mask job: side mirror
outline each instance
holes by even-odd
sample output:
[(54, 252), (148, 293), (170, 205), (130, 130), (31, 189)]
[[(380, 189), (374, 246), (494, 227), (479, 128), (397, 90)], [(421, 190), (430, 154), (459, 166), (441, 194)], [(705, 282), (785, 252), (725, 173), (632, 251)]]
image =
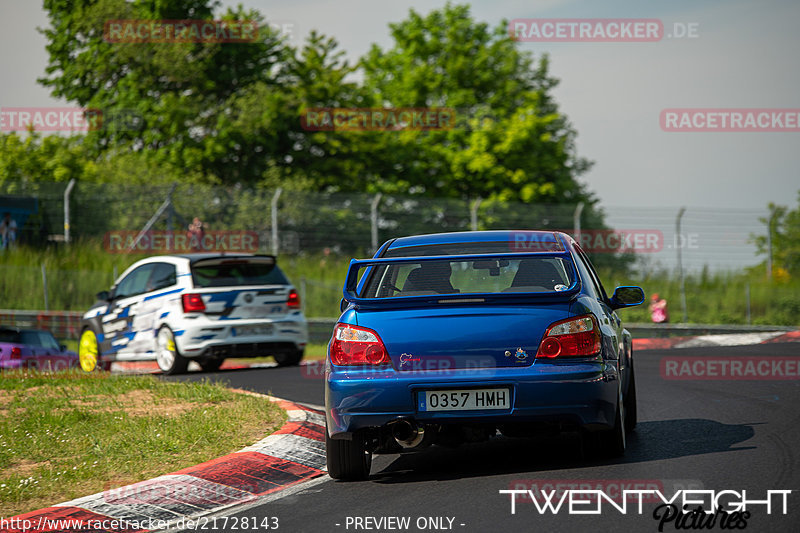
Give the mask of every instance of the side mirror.
[(610, 304), (613, 309), (617, 309), (639, 305), (644, 302), (645, 297), (644, 292), (639, 286), (621, 286), (616, 288), (613, 295), (610, 300)]
[(101, 301), (109, 301), (111, 300), (111, 296), (109, 292), (110, 291), (101, 291), (96, 294), (97, 299)]
[(340, 312), (344, 312), (344, 310), (348, 307), (349, 303), (343, 297), (340, 301)]

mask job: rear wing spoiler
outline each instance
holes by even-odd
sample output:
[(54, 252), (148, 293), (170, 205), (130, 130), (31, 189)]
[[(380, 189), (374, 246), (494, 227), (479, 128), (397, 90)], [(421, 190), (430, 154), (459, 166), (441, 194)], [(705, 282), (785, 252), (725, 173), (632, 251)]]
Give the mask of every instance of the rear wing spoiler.
[[(456, 303), (469, 301), (480, 302), (488, 300), (509, 299), (552, 298), (557, 296), (558, 300), (573, 297), (580, 289), (580, 281), (569, 251), (546, 253), (539, 252), (478, 254), (460, 255), (424, 256), (389, 258), (379, 258), (360, 260), (354, 259), (350, 262), (343, 290), (343, 296), (346, 301), (357, 305), (387, 303), (394, 305), (405, 302), (414, 303), (425, 301), (433, 301), (439, 303)], [(472, 261), (531, 258), (534, 257), (546, 257), (566, 259), (572, 284), (563, 291), (496, 293), (463, 293), (407, 296), (397, 296), (389, 298), (365, 298), (357, 295), (371, 274), (374, 267), (411, 263), (417, 263), (441, 261)], [(366, 267), (364, 274), (359, 280), (358, 271)]]
[(219, 254), (213, 254), (197, 256), (190, 259), (190, 265), (193, 266), (204, 263), (226, 262), (252, 260), (273, 264), (277, 264), (276, 256), (264, 254), (228, 254), (223, 253)]

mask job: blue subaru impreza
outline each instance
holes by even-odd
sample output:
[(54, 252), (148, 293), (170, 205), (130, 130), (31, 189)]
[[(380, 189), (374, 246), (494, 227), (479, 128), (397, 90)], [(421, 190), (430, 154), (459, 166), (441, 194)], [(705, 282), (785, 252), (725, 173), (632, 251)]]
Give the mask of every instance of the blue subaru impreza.
[(609, 298), (585, 253), (568, 234), (549, 231), (487, 231), (424, 235), (393, 239), (382, 245), (373, 259), (351, 261), (345, 282), (341, 314), (329, 344), (325, 378), (328, 474), (337, 479), (364, 479), (369, 476), (372, 454), (419, 448), (432, 444), (455, 445), (464, 442), (477, 442), (497, 436), (530, 436), (555, 431), (578, 431), (607, 456), (619, 456), (625, 452), (626, 433), (636, 425), (636, 393), (630, 333), (624, 329), (615, 309), (641, 304), (645, 295), (640, 287), (618, 287)]

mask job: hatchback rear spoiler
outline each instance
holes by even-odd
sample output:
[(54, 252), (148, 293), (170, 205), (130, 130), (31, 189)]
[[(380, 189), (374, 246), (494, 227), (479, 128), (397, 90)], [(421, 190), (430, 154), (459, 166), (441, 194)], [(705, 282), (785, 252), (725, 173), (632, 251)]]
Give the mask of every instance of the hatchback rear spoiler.
[[(556, 296), (558, 300), (570, 298), (580, 290), (580, 282), (570, 253), (566, 251), (554, 253), (530, 252), (452, 255), (436, 256), (423, 256), (358, 260), (354, 259), (350, 262), (343, 290), (344, 300), (357, 305), (387, 303), (394, 305), (402, 302), (415, 303), (425, 301), (435, 301), (439, 303), (466, 301), (482, 302), (487, 300), (526, 299), (543, 297), (551, 299)], [(565, 263), (569, 266), (572, 284), (564, 290), (556, 291), (500, 293), (465, 293), (405, 296), (399, 296), (388, 298), (364, 298), (357, 295), (361, 285), (358, 275), (359, 270), (366, 267), (362, 281), (367, 280), (373, 267), (380, 266), (441, 261), (471, 261), (533, 258), (549, 257), (566, 259)]]

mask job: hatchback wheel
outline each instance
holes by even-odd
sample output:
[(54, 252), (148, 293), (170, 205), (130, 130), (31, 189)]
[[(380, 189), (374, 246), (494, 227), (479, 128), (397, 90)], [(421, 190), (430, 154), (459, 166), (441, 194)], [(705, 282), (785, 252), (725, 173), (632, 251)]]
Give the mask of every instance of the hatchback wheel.
[(626, 448), (626, 438), (625, 409), (622, 397), (620, 392), (618, 399), (614, 426), (612, 429), (600, 432), (599, 436), (601, 453), (608, 457), (620, 457), (624, 455)]
[(214, 372), (220, 369), (221, 366), (224, 361), (224, 358), (218, 358), (214, 359), (209, 359), (199, 360), (198, 363), (204, 372)]
[(630, 368), (630, 380), (627, 393), (624, 400), (625, 429), (629, 432), (633, 431), (637, 423), (637, 403), (636, 394), (635, 373), (632, 365)]
[(110, 363), (100, 361), (100, 355), (99, 346), (96, 334), (91, 328), (85, 328), (82, 333), (79, 341), (78, 358), (81, 369), (87, 372), (91, 372), (99, 370), (110, 370)]
[(160, 370), (165, 374), (172, 375), (186, 372), (189, 360), (181, 355), (178, 351), (174, 338), (173, 332), (167, 327), (163, 326), (158, 332), (157, 337), (156, 356), (156, 360)]
[(304, 355), (304, 349), (298, 350), (293, 350), (286, 352), (279, 353), (274, 355), (274, 358), (278, 366), (294, 366), (299, 364), (302, 359)]
[(353, 434), (353, 440), (335, 440), (330, 438), (326, 429), (326, 450), (328, 474), (334, 479), (353, 481), (368, 479), (371, 467), (372, 454), (367, 448), (367, 443), (360, 433)]

